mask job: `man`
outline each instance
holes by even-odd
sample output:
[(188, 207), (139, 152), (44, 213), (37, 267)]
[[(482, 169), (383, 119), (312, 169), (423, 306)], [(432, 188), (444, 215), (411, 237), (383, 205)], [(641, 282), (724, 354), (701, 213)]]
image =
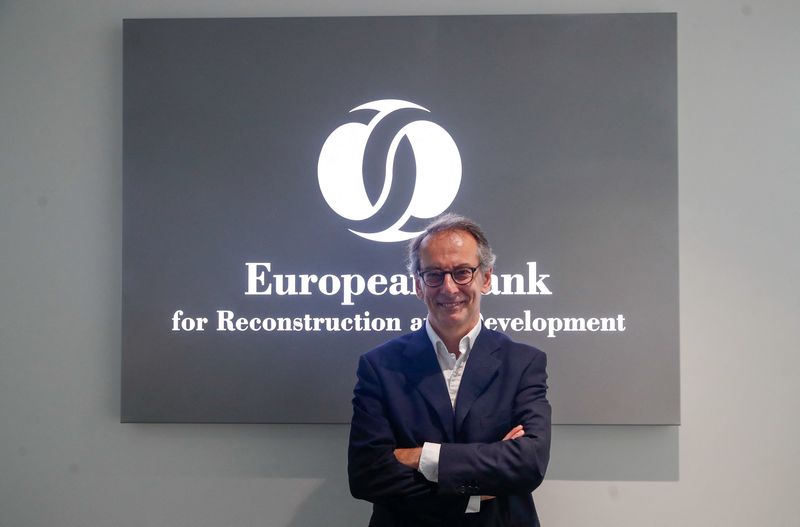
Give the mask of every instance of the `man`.
[(409, 246), (409, 270), (415, 278), (416, 295), (426, 303), (428, 314), (424, 328), (393, 340), (361, 356), (354, 391), (348, 470), (352, 496), (374, 503), (370, 526), (539, 526), (531, 492), (542, 482), (549, 457), (550, 431), (550, 406), (546, 398), (546, 358), (543, 352), (481, 326), (480, 295), (489, 292), (495, 257), (480, 226), (461, 216), (448, 214), (431, 223)]

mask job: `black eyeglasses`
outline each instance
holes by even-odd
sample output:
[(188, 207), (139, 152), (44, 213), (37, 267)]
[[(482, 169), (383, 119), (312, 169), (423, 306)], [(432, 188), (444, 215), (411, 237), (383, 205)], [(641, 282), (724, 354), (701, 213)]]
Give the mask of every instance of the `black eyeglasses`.
[(440, 287), (444, 282), (446, 275), (450, 275), (453, 281), (459, 285), (467, 285), (473, 280), (474, 274), (480, 265), (471, 268), (466, 267), (455, 269), (451, 271), (445, 271), (437, 269), (426, 271), (419, 271), (417, 273), (425, 284), (429, 287)]

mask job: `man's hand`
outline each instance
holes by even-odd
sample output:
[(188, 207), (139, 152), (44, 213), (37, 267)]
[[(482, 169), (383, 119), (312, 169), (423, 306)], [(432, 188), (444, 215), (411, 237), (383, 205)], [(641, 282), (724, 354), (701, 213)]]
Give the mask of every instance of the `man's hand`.
[(420, 447), (413, 448), (399, 448), (394, 450), (394, 454), (397, 460), (402, 464), (416, 470), (418, 469), (422, 448)]
[[(510, 430), (503, 438), (503, 441), (511, 440), (524, 436), (524, 430), (522, 425), (517, 425)], [(489, 496), (485, 495), (481, 497), (481, 501), (491, 500), (495, 498), (495, 496)]]
[(504, 441), (508, 440), (512, 440), (523, 436), (525, 432), (522, 425), (518, 425), (513, 428), (506, 434), (502, 440)]

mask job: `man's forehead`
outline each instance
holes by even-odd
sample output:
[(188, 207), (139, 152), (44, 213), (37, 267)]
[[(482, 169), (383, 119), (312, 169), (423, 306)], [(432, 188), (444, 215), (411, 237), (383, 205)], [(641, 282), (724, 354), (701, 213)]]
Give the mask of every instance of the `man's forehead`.
[[(474, 256), (478, 256), (478, 246), (477, 241), (469, 232), (461, 230), (449, 230), (432, 234), (425, 238), (420, 246), (420, 254), (421, 260), (425, 260), (428, 256), (457, 253), (461, 253), (462, 258), (467, 258), (471, 260)], [(464, 264), (468, 264), (471, 262), (465, 261)]]

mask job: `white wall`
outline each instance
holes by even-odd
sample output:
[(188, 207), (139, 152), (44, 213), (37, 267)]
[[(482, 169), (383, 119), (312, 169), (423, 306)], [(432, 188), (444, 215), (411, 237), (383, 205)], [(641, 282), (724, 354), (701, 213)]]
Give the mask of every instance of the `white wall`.
[(366, 526), (369, 507), (348, 497), (345, 474), (346, 426), (132, 425), (119, 423), (121, 232), (121, 19), (142, 17), (263, 16), (678, 11), (679, 92), (682, 427), (556, 427), (550, 477), (535, 494), (545, 526), (797, 525), (799, 482), (800, 347), (794, 326), (800, 318), (798, 226), (800, 222), (800, 67), (800, 6), (795, 2), (693, 2), (452, 0), (447, 2), (299, 1), (148, 1), (98, 0), (26, 1), (0, 0), (0, 526)]

